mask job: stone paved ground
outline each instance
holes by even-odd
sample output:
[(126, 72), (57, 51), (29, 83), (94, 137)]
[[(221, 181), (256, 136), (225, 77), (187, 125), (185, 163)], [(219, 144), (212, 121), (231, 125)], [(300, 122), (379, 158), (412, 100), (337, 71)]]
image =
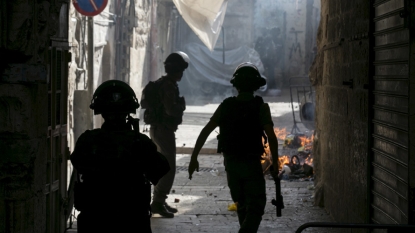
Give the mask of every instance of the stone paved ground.
[[(226, 182), (226, 175), (224, 172), (222, 156), (214, 155), (199, 155), (200, 168), (210, 168), (194, 174), (192, 180), (189, 180), (187, 171), (181, 171), (181, 168), (188, 165), (190, 155), (178, 155), (178, 169), (172, 192), (166, 201), (172, 206), (178, 208), (179, 212), (175, 214), (174, 219), (162, 218), (159, 214), (154, 214), (151, 220), (153, 233), (172, 233), (205, 232), (217, 233), (228, 232), (234, 233), (238, 231), (239, 225), (236, 212), (228, 210), (228, 205), (233, 203)], [(265, 212), (258, 232), (294, 233), (299, 226), (307, 222), (332, 222), (330, 216), (320, 207), (313, 206), (313, 182), (295, 180), (291, 181), (282, 181), (281, 186), (284, 199), (285, 209), (282, 210), (282, 217), (276, 217), (276, 208), (270, 203), (275, 194), (275, 188), (272, 180), (266, 179), (267, 201)], [(340, 230), (316, 228), (309, 228), (302, 232), (336, 233)], [(68, 232), (76, 232), (76, 221), (71, 228)]]
[[(232, 203), (224, 171), (222, 155), (215, 154), (217, 145), (216, 132), (210, 135), (199, 157), (200, 166), (204, 171), (194, 174), (193, 179), (188, 180), (187, 168), (191, 152), (197, 137), (203, 127), (212, 115), (219, 103), (207, 101), (192, 104), (190, 99), (184, 116), (183, 123), (176, 132), (177, 152), (177, 163), (178, 169), (172, 191), (167, 201), (171, 205), (180, 209), (173, 219), (162, 218), (158, 215), (152, 216), (152, 228), (154, 233), (187, 232), (212, 232), (216, 233), (227, 232), (237, 232), (239, 228), (236, 212), (227, 210), (228, 205)], [(281, 185), (285, 206), (282, 212), (282, 217), (276, 218), (275, 207), (270, 203), (275, 193), (274, 181), (267, 179), (267, 203), (264, 216), (258, 232), (294, 232), (301, 224), (312, 221), (331, 222), (329, 215), (321, 208), (313, 206), (313, 181), (282, 181)], [(264, 100), (269, 103), (275, 127), (286, 128), (289, 133), (293, 125), (293, 121), (289, 90), (283, 90), (282, 95), (275, 97), (265, 97)], [(302, 232), (337, 232), (336, 230), (312, 229), (311, 228)], [(295, 103), (294, 107), (297, 120), (299, 119), (298, 112), (298, 105)], [(74, 227), (66, 232), (76, 232), (76, 221), (72, 227)], [(297, 124), (301, 131), (308, 130), (301, 124)], [(141, 125), (142, 131), (147, 127)], [(175, 199), (179, 200), (175, 204)]]
[[(187, 171), (180, 171), (182, 167), (187, 167), (190, 157), (189, 155), (178, 155), (178, 164), (179, 170), (176, 174), (176, 178), (172, 191), (167, 200), (170, 205), (180, 209), (173, 219), (169, 219), (163, 218), (156, 214), (152, 218), (152, 228), (154, 233), (169, 232), (237, 232), (239, 227), (236, 211), (228, 211), (228, 205), (233, 203), (227, 185), (222, 156), (214, 155), (199, 155), (200, 168), (210, 168), (196, 174), (189, 181)], [(332, 221), (328, 214), (321, 208), (313, 206), (313, 181), (282, 181), (281, 186), (284, 199), (285, 208), (282, 212), (282, 217), (276, 217), (275, 207), (270, 203), (275, 194), (274, 181), (267, 179), (266, 186), (268, 199), (263, 220), (260, 225), (259, 232), (294, 232), (301, 224), (312, 221), (328, 222)], [(302, 232), (335, 232), (334, 230), (312, 229), (311, 228)]]
[[(206, 171), (193, 175), (192, 181), (188, 179), (187, 168), (190, 158), (190, 154), (195, 143), (198, 135), (203, 127), (208, 121), (219, 104), (218, 101), (205, 100), (194, 103), (187, 101), (188, 105), (184, 115), (183, 123), (176, 132), (178, 173), (177, 172), (172, 193), (167, 200), (170, 205), (177, 207), (179, 211), (173, 219), (162, 218), (158, 215), (154, 215), (152, 219), (152, 228), (154, 233), (175, 232), (237, 232), (239, 228), (236, 212), (226, 210), (232, 202), (224, 171), (222, 155), (215, 154), (217, 143), (215, 131), (210, 135), (199, 157), (200, 167)], [(277, 218), (274, 206), (270, 203), (275, 194), (274, 182), (267, 179), (267, 203), (264, 216), (258, 232), (294, 232), (302, 224), (310, 221), (331, 222), (330, 216), (321, 208), (313, 206), (313, 198), (312, 181), (282, 181), (281, 185), (284, 198), (285, 208), (282, 212), (282, 217)], [(280, 128), (286, 128), (289, 133), (293, 126), (292, 110), (289, 90), (284, 90), (280, 96), (264, 97), (264, 101), (269, 103), (274, 126)], [(310, 228), (302, 232), (337, 232), (334, 230), (314, 229)], [(298, 104), (294, 104), (296, 119), (300, 119), (298, 113)], [(297, 124), (302, 132), (308, 130), (301, 124)], [(174, 203), (174, 199), (179, 199), (179, 203)], [(283, 142), (279, 141), (281, 146)]]

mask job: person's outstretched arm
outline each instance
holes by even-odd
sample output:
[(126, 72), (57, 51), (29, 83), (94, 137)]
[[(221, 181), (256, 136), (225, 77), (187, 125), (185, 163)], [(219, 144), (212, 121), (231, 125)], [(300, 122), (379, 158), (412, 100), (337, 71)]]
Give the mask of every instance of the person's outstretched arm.
[(201, 149), (205, 143), (207, 139), (210, 134), (218, 125), (216, 122), (211, 120), (207, 124), (202, 130), (199, 135), (196, 142), (194, 149), (192, 153), (191, 158), (188, 169), (189, 175), (189, 179), (191, 179), (193, 174), (195, 170), (199, 172), (199, 164), (197, 160), (198, 155)]

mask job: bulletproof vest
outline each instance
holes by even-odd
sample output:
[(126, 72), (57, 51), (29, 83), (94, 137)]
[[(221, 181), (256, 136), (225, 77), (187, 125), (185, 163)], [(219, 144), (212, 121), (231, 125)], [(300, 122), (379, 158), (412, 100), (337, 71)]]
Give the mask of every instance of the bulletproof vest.
[(80, 174), (81, 179), (75, 188), (75, 206), (78, 210), (101, 209), (104, 203), (111, 209), (122, 209), (122, 203), (115, 204), (113, 200), (118, 200), (121, 202), (126, 199), (130, 199), (132, 205), (139, 209), (145, 209), (145, 202), (134, 201), (133, 196), (140, 196), (147, 199), (144, 194), (145, 190), (148, 190), (138, 151), (135, 149), (134, 132), (132, 131), (125, 131), (111, 132), (101, 129), (96, 129), (91, 131), (86, 131), (78, 140), (72, 159), (73, 164)]
[(235, 98), (237, 97), (232, 97), (225, 99), (222, 103), (220, 121), (219, 119), (220, 134), (219, 143), (221, 146), (221, 150), (224, 154), (242, 157), (260, 158), (260, 157), (264, 152), (264, 147), (262, 142), (263, 128), (260, 121), (260, 109), (262, 104), (264, 103), (262, 98), (256, 95), (255, 98), (249, 101), (240, 101)]
[(154, 184), (167, 172), (166, 165), (167, 161), (157, 161), (158, 156), (156, 147), (147, 136), (141, 134), (137, 135), (134, 131), (130, 130), (116, 131), (109, 131), (102, 129), (96, 129), (91, 131), (87, 131), (81, 135), (77, 142), (74, 153), (71, 156), (71, 160), (74, 166), (81, 175), (82, 182), (79, 182), (75, 190), (75, 206), (78, 210), (95, 208), (99, 209), (103, 206), (113, 209), (120, 209), (133, 207), (141, 210), (145, 214), (148, 210), (151, 197), (150, 188), (150, 181)]
[[(182, 115), (181, 117), (177, 117), (168, 115), (167, 114), (165, 110), (162, 111), (161, 120), (161, 125), (163, 125), (170, 129), (172, 129), (177, 130), (177, 126), (181, 124), (183, 119), (182, 120)], [(175, 91), (174, 98), (178, 99), (180, 95), (179, 89), (177, 85), (178, 84), (176, 84), (173, 89), (174, 93)], [(167, 85), (167, 82), (163, 82), (161, 85), (161, 87), (162, 89), (164, 85)], [(164, 93), (161, 93), (161, 95), (162, 97)], [(165, 106), (162, 107), (165, 108)], [(178, 100), (177, 102), (179, 102)]]

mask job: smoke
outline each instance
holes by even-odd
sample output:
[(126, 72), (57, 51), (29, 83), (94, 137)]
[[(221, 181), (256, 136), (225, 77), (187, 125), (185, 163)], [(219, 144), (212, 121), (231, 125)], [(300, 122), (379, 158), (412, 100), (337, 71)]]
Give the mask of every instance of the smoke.
[(180, 40), (177, 45), (179, 49), (187, 53), (190, 58), (190, 66), (185, 72), (182, 80), (179, 84), (180, 91), (192, 104), (203, 103), (220, 103), (224, 98), (238, 94), (229, 82), (236, 67), (240, 63), (250, 61), (257, 65), (262, 76), (267, 79), (267, 86), (262, 87), (256, 94), (262, 96), (269, 96), (276, 97), (280, 96), (283, 89), (289, 88), (289, 78), (296, 76), (307, 76), (308, 70), (315, 55), (313, 49), (319, 21), (320, 6), (317, 2), (310, 5), (310, 1), (300, 0), (257, 0), (253, 2), (249, 0), (229, 0), (221, 33), (213, 51), (207, 49), (190, 28), (181, 19), (180, 28)]

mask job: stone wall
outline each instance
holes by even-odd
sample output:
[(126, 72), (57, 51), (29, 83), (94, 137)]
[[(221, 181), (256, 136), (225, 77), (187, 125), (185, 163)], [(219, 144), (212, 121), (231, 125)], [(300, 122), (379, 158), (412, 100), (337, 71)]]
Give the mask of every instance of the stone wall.
[(146, 0), (140, 0), (136, 1), (135, 8), (135, 16), (134, 20), (136, 24), (133, 29), (133, 32), (131, 36), (130, 53), (130, 84), (136, 94), (138, 99), (140, 99), (142, 90), (147, 82), (149, 77), (150, 69), (149, 65), (150, 61), (149, 54), (150, 29), (151, 23), (151, 8), (150, 1)]
[[(24, 0), (14, 1), (0, 0), (0, 54), (8, 59), (0, 63), (0, 232), (45, 232), (47, 228), (47, 205), (45, 184), (49, 182), (47, 178), (48, 150), (53, 147), (47, 145), (48, 119), (48, 84), (55, 69), (49, 65), (48, 49), (52, 46), (64, 45), (66, 50), (69, 42), (72, 56), (68, 73), (68, 139), (71, 152), (78, 137), (89, 126), (91, 112), (89, 105), (92, 92), (87, 93), (88, 76), (87, 65), (87, 26), (85, 18), (74, 10), (71, 0), (42, 0), (36, 1)], [(129, 4), (122, 5), (125, 17), (121, 20), (113, 16), (116, 10), (114, 4), (118, 1), (110, 1), (104, 12), (95, 17), (94, 64), (94, 85), (95, 89), (103, 81), (117, 78), (129, 82), (140, 98), (143, 79), (148, 71), (148, 46), (151, 8), (149, 0), (122, 1)], [(121, 51), (129, 56), (124, 56), (124, 66), (116, 63), (116, 54)], [(117, 35), (122, 35), (122, 47), (116, 47)], [(95, 126), (99, 127), (102, 122), (99, 117), (95, 117)], [(51, 222), (63, 216), (50, 216)], [(115, 26), (118, 19), (119, 30), (116, 35)], [(66, 11), (69, 4), (69, 25)], [(65, 180), (61, 180), (61, 187), (66, 187)], [(64, 70), (66, 76), (66, 63), (61, 66)], [(57, 202), (62, 203), (64, 195)], [(124, 77), (116, 77), (122, 72)], [(70, 175), (71, 169), (67, 169)]]
[(37, 103), (47, 103), (47, 89), (45, 84), (41, 85), (0, 84), (0, 120), (1, 124), (0, 141), (0, 149), (1, 153), (0, 166), (0, 232), (41, 232), (45, 229), (46, 221), (45, 196), (43, 192), (46, 181), (46, 154), (47, 149), (46, 140), (46, 134), (47, 124), (44, 116), (47, 111), (47, 105), (42, 106)]
[(65, 25), (60, 25), (59, 18), (61, 7), (64, 1), (58, 0), (31, 1), (26, 0), (14, 1), (0, 0), (0, 53), (3, 59), (0, 65), (0, 232), (46, 232), (46, 200), (44, 191), (46, 182), (47, 146), (48, 111), (47, 84), (48, 75), (47, 68), (48, 64), (47, 53), (48, 49), (51, 44), (51, 37), (58, 35)]
[[(364, 84), (368, 84), (369, 66), (368, 56), (369, 52), (369, 40), (362, 35), (367, 35), (369, 28), (369, 1), (353, 0), (348, 1), (338, 0), (321, 0), (321, 20), (317, 37), (318, 53), (310, 72), (310, 78), (316, 90), (316, 125), (314, 147), (314, 156), (316, 192), (316, 204), (324, 207), (337, 222), (365, 222), (368, 215), (367, 210), (367, 178), (368, 98), (368, 91), (364, 88)], [(353, 79), (353, 86), (345, 85), (349, 79)]]
[[(73, 150), (77, 139), (81, 133), (90, 128), (89, 119), (92, 113), (89, 107), (90, 100), (93, 92), (101, 83), (107, 80), (117, 79), (122, 80), (130, 84), (136, 94), (138, 99), (140, 99), (143, 85), (148, 80), (149, 66), (150, 14), (152, 9), (149, 0), (136, 0), (134, 1), (122, 1), (120, 5), (115, 1), (109, 1), (107, 6), (103, 12), (94, 17), (94, 82), (92, 91), (88, 91), (87, 51), (88, 47), (87, 41), (88, 39), (86, 18), (80, 14), (71, 5), (70, 12), (70, 27), (69, 25), (72, 57), (72, 61), (70, 65), (69, 80), (69, 94), (68, 98), (69, 104), (68, 112), (70, 125), (68, 138), (71, 152)], [(103, 120), (100, 115), (94, 117), (94, 122), (93, 127), (98, 128), (102, 125)], [(89, 101), (84, 101), (86, 97)], [(117, 41), (120, 42), (117, 46)]]

